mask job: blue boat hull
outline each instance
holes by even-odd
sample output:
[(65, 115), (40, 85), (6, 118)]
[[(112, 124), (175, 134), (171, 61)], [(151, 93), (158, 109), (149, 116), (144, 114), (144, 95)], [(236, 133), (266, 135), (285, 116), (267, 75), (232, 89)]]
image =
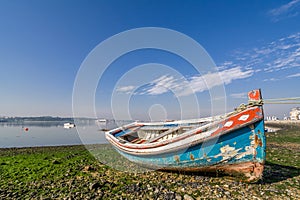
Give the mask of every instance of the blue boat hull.
[(244, 164), (251, 163), (251, 165), (258, 163), (263, 165), (266, 155), (265, 151), (266, 145), (266, 141), (264, 133), (264, 121), (261, 120), (251, 125), (238, 129), (232, 132), (229, 132), (218, 137), (211, 138), (203, 142), (175, 152), (158, 154), (156, 155), (143, 155), (143, 156), (126, 153), (117, 149), (119, 153), (131, 161), (145, 167), (157, 170), (166, 170), (189, 171), (208, 171), (223, 168), (225, 165), (229, 170), (231, 165), (234, 169), (235, 165), (240, 167)]

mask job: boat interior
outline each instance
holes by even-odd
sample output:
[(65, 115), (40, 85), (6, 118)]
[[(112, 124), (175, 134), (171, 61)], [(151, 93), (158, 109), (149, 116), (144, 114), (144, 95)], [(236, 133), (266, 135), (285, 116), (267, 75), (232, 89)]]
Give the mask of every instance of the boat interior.
[(119, 131), (113, 134), (120, 142), (124, 143), (143, 144), (148, 143), (159, 142), (167, 140), (169, 140), (189, 131), (206, 125), (210, 123), (208, 122), (199, 122), (201, 123), (180, 124), (158, 125), (138, 125), (129, 127), (124, 129), (120, 129)]

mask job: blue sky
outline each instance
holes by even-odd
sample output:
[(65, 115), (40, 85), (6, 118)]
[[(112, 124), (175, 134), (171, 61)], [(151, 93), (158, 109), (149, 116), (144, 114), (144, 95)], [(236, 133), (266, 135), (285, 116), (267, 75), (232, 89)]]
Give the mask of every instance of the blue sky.
[[(276, 1), (128, 1), (86, 1), (30, 0), (26, 1), (8, 0), (0, 0), (0, 67), (1, 93), (0, 116), (37, 116), (41, 115), (72, 116), (72, 96), (76, 77), (83, 62), (93, 49), (107, 39), (119, 33), (132, 29), (146, 27), (159, 27), (174, 30), (186, 35), (201, 44), (216, 64), (219, 73), (207, 72), (200, 74), (187, 61), (172, 53), (155, 49), (145, 49), (131, 52), (115, 60), (107, 69), (101, 78), (94, 93), (96, 113), (97, 117), (112, 118), (112, 94), (116, 98), (114, 112), (119, 112), (122, 118), (123, 104), (128, 107), (131, 117), (135, 119), (164, 118), (180, 118), (180, 103), (177, 97), (186, 98), (192, 94), (194, 103), (186, 106), (185, 117), (190, 118), (209, 115), (211, 111), (210, 87), (202, 83), (203, 79), (212, 80), (218, 75), (224, 82), (212, 81), (216, 86), (224, 86), (226, 97), (226, 110), (230, 110), (247, 100), (245, 95), (248, 90), (261, 87), (264, 98), (294, 97), (299, 96), (300, 70), (300, 0)], [(265, 114), (283, 117), (294, 105), (265, 105)], [(83, 116), (95, 116), (82, 104), (79, 109)], [(136, 88), (132, 79), (145, 80), (144, 84)], [(155, 69), (148, 65), (143, 69), (142, 65), (149, 63), (162, 64)], [(123, 94), (130, 94), (130, 102), (122, 102)], [(192, 93), (186, 89), (186, 83), (193, 89)]]

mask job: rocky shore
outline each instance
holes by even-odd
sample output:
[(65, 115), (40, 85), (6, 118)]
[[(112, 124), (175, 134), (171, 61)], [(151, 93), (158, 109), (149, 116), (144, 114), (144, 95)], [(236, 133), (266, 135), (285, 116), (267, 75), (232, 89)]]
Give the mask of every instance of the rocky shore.
[[(85, 146), (38, 147), (32, 148), (20, 148), (0, 149), (0, 199), (176, 199), (180, 200), (203, 199), (300, 199), (300, 132), (298, 127), (290, 126), (284, 126), (276, 133), (267, 133), (267, 160), (265, 166), (263, 180), (253, 184), (245, 183), (234, 177), (221, 176), (217, 174), (193, 174), (152, 171), (133, 173), (117, 170), (112, 166), (113, 160), (124, 165), (123, 161), (107, 144), (101, 147), (104, 153), (98, 157), (91, 154), (93, 147), (88, 151)], [(109, 156), (110, 160), (101, 161), (105, 156)], [(130, 163), (125, 165), (127, 169), (131, 167)]]

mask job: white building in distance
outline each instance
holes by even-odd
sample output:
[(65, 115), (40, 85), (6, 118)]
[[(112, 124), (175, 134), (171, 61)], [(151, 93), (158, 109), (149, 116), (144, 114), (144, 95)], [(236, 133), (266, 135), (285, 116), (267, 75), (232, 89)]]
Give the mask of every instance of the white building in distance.
[(290, 119), (293, 120), (300, 120), (300, 107), (295, 107), (297, 108), (293, 108), (290, 112)]

